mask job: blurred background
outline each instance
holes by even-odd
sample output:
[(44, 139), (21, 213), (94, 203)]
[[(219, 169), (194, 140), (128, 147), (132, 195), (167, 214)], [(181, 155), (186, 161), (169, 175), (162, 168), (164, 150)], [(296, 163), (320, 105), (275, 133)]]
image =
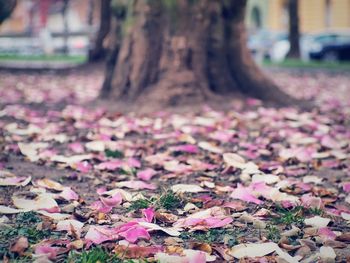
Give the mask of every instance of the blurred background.
[[(333, 62), (350, 60), (350, 0), (298, 0), (297, 11), (297, 17), (291, 18), (292, 21), (298, 18), (300, 56), (303, 61), (318, 60)], [(249, 32), (249, 36), (248, 45), (252, 52), (258, 60), (266, 59), (275, 62), (280, 62), (285, 60), (290, 48), (289, 37), (290, 9), (289, 0), (249, 0), (246, 17), (246, 21)]]
[[(350, 59), (350, 0), (299, 0), (297, 6), (297, 12), (295, 17), (290, 17), (290, 11), (289, 0), (249, 0), (246, 16), (246, 23), (248, 31), (248, 46), (258, 63), (262, 64), (277, 63), (285, 63), (294, 61), (286, 58), (290, 50), (290, 21), (298, 20), (298, 35), (300, 59), (303, 63), (338, 63), (342, 62), (349, 63)], [(94, 47), (102, 19), (101, 14), (101, 0), (18, 0), (12, 15), (0, 25), (0, 62), (12, 60), (58, 60), (69, 61), (73, 63), (83, 63), (88, 59), (89, 53)], [(108, 35), (103, 41), (102, 45), (106, 48), (109, 40)]]

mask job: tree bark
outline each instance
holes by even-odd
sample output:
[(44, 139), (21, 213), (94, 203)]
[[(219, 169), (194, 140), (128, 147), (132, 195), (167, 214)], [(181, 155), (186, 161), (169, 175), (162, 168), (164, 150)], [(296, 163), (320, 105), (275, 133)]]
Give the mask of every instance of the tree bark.
[(291, 58), (300, 59), (300, 48), (299, 41), (300, 35), (299, 30), (299, 26), (298, 5), (298, 0), (289, 0), (288, 4), (289, 22), (289, 34), (290, 50), (287, 56), (287, 57)]
[(108, 34), (110, 30), (111, 18), (111, 0), (100, 0), (101, 4), (100, 5), (100, 24), (98, 32), (95, 40), (93, 44), (92, 48), (89, 53), (89, 61), (96, 61), (101, 59), (106, 55), (106, 51), (103, 45), (104, 41)]
[(69, 0), (64, 0), (63, 2), (62, 11), (63, 27), (63, 38), (64, 42), (63, 49), (63, 53), (64, 55), (68, 55), (69, 51), (68, 43), (69, 33), (68, 18), (68, 14)]
[(288, 104), (297, 101), (281, 91), (270, 79), (266, 77), (254, 62), (246, 45), (246, 37), (244, 19), (246, 0), (202, 0), (198, 1), (188, 0), (177, 0), (175, 6), (167, 6), (162, 0), (134, 0), (129, 13), (132, 25), (127, 28), (121, 43), (112, 78), (108, 74), (105, 83), (111, 80), (110, 90), (103, 89), (103, 95), (126, 102), (135, 102), (139, 105), (150, 103), (164, 106), (204, 101), (220, 95), (236, 97), (242, 94), (270, 101)]
[(15, 7), (17, 3), (17, 0), (0, 0), (0, 25), (8, 18), (9, 18)]

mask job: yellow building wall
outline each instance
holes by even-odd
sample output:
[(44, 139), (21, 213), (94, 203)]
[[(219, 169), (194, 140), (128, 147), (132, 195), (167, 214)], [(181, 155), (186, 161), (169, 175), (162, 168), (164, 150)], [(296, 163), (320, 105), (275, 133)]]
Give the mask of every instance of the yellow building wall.
[(331, 18), (331, 22), (332, 27), (337, 28), (350, 28), (350, 0), (333, 0), (331, 3), (332, 7)]
[[(350, 0), (330, 0), (330, 22), (327, 26), (326, 9), (326, 0), (299, 0), (299, 13), (300, 31), (306, 33), (321, 31), (328, 28), (341, 29), (350, 29)], [(267, 28), (271, 30), (284, 31), (288, 31), (288, 21), (286, 24), (286, 4), (288, 0), (269, 0), (268, 7)]]
[(325, 28), (325, 10), (326, 6), (325, 4), (325, 0), (299, 0), (299, 16), (300, 26), (301, 32), (312, 32), (319, 31)]
[(283, 11), (283, 0), (269, 0), (268, 6), (269, 4), (268, 11), (268, 18), (267, 25), (270, 30), (272, 30), (279, 31), (284, 30), (282, 21)]

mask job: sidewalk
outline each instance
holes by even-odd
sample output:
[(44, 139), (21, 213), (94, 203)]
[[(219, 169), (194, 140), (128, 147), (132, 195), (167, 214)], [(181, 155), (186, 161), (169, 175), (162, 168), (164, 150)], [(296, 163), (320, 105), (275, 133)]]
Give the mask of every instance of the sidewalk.
[(85, 62), (62, 61), (38, 61), (18, 60), (0, 60), (0, 68), (3, 69), (27, 69), (34, 70), (51, 69), (55, 70), (64, 69), (69, 69), (77, 67), (85, 63)]

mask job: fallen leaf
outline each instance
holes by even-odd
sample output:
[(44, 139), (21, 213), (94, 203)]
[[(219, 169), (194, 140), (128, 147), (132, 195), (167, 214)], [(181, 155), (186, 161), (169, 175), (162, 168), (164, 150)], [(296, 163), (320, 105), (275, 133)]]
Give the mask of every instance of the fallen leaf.
[(319, 228), (326, 227), (329, 223), (331, 220), (327, 218), (323, 218), (319, 216), (314, 216), (316, 217), (309, 218), (304, 220), (304, 222), (307, 226), (308, 225)]
[(22, 237), (24, 236), (20, 237), (19, 237), (12, 246), (11, 245), (10, 251), (16, 253), (21, 256), (23, 255), (25, 250), (29, 247), (29, 243), (27, 237)]
[(191, 193), (195, 193), (207, 191), (198, 185), (186, 184), (175, 184), (177, 185), (173, 185), (171, 188), (174, 193), (186, 193), (184, 192)]

